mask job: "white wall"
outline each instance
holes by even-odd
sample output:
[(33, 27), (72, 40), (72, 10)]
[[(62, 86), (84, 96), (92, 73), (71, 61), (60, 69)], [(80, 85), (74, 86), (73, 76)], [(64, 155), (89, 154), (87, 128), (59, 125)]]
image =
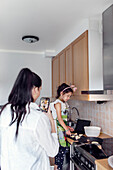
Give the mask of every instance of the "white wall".
[(41, 96), (51, 96), (51, 59), (49, 58), (45, 58), (42, 56), (38, 54), (34, 54), (16, 53), (0, 52), (0, 105), (4, 104), (7, 102), (8, 96), (10, 92), (14, 82), (20, 70), (25, 67), (29, 68), (33, 71), (37, 73), (42, 79), (42, 87)]
[(83, 19), (82, 21), (75, 25), (76, 26), (70, 29), (72, 30), (68, 30), (68, 33), (64, 35), (63, 39), (60, 41), (56, 47), (57, 50), (56, 53), (57, 54), (61, 51), (66, 47), (77, 38), (84, 32), (87, 30), (88, 30), (89, 26), (89, 20), (87, 19)]
[(61, 51), (66, 47), (77, 38), (84, 32), (87, 30), (88, 30), (89, 26), (89, 20), (87, 19), (83, 19), (83, 20), (79, 22), (79, 23), (74, 26), (76, 27), (74, 27), (70, 30), (68, 30), (68, 33), (64, 35), (65, 36), (61, 39), (63, 40), (60, 40), (56, 47), (57, 50), (56, 53), (57, 54)]
[(102, 22), (101, 17), (99, 17), (95, 19), (90, 19), (89, 22), (88, 39), (89, 53), (89, 90), (103, 90), (103, 63), (102, 46)]

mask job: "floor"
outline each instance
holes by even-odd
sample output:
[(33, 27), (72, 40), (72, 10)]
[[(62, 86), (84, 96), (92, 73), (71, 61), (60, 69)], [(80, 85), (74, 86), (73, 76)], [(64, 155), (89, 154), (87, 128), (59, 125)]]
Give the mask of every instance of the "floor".
[(65, 164), (67, 165), (64, 165), (62, 170), (70, 170), (70, 164)]
[(64, 161), (62, 170), (70, 170), (70, 149), (71, 148), (67, 147), (66, 154), (64, 158)]

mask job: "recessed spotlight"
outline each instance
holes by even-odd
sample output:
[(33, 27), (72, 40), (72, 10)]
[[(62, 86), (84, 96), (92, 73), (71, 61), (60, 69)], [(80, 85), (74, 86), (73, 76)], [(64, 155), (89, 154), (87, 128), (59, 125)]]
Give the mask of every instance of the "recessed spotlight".
[(27, 36), (23, 36), (22, 39), (24, 41), (27, 43), (34, 43), (38, 41), (39, 41), (39, 37), (31, 35), (25, 35)]

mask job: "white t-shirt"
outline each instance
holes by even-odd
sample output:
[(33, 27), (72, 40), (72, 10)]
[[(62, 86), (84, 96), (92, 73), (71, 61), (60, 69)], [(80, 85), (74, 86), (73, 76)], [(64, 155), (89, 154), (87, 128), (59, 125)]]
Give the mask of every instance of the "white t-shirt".
[(57, 98), (54, 102), (50, 103), (50, 107), (52, 112), (53, 119), (55, 120), (55, 127), (57, 132), (57, 126), (56, 121), (57, 115), (55, 107), (55, 104), (60, 103), (61, 105), (61, 115), (63, 115), (65, 111), (65, 110), (69, 108), (69, 106), (67, 102), (62, 102), (62, 101), (58, 99)]
[[(16, 123), (15, 123), (10, 126), (8, 125), (11, 121), (11, 112), (10, 105), (7, 105), (7, 106), (4, 110), (1, 115), (1, 122), (0, 126), (1, 132), (1, 169), (4, 170), (50, 170), (49, 156), (53, 157), (58, 153), (59, 145), (59, 144), (56, 133), (51, 133), (51, 127), (49, 119), (45, 114), (40, 111), (36, 110), (39, 109), (39, 108), (36, 103), (31, 103), (30, 106), (30, 113), (25, 116), (24, 121), (23, 121), (21, 126), (19, 126), (19, 130), (18, 134), (17, 141), (15, 141)], [(28, 108), (27, 111), (28, 113)]]

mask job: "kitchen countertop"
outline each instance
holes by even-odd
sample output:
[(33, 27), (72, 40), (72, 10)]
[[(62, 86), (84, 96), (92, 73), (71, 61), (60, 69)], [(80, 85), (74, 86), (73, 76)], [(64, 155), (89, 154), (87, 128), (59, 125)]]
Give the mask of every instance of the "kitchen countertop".
[[(107, 138), (111, 138), (113, 136), (106, 135), (108, 134), (100, 133), (99, 138), (103, 138), (101, 139)], [(73, 144), (74, 140), (67, 137), (67, 141), (71, 144)]]
[(100, 170), (113, 170), (113, 168), (110, 167), (108, 163), (108, 159), (99, 159), (101, 160), (97, 160), (95, 161), (97, 168), (95, 169)]

